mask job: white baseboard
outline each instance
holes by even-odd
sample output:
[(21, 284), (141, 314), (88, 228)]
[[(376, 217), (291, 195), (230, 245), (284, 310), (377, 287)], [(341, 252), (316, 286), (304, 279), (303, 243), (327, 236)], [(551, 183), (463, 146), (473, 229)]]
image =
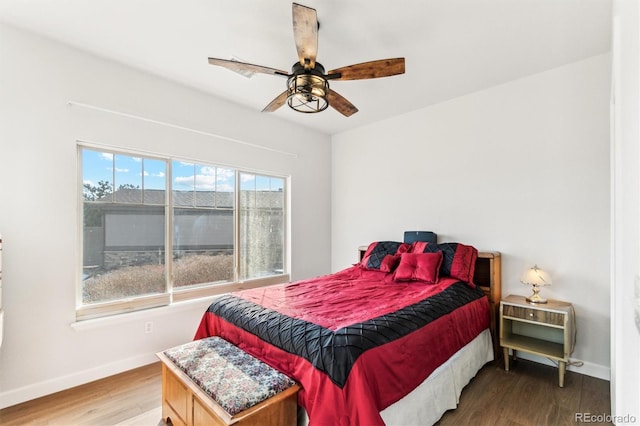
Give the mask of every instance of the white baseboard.
[(153, 354), (144, 354), (89, 369), (64, 376), (51, 379), (8, 391), (0, 393), (0, 409), (8, 407), (37, 398), (77, 386), (113, 375), (149, 364), (158, 361), (157, 357)]
[[(6, 392), (0, 393), (0, 409), (4, 408), (77, 386), (149, 364), (158, 361), (156, 354), (144, 354), (75, 373), (26, 386)], [(609, 381), (610, 377), (610, 368), (595, 363), (585, 362), (583, 367), (569, 366), (567, 370)], [(518, 357), (550, 366), (555, 366), (550, 360), (523, 352), (518, 352)]]
[[(159, 361), (154, 352), (192, 340), (193, 334), (186, 330), (173, 333), (168, 333), (157, 342), (149, 346), (151, 352), (130, 357), (69, 374), (64, 376), (56, 377), (0, 393), (0, 409), (14, 405), (103, 378)], [(198, 319), (216, 296), (175, 303), (169, 306), (89, 320), (75, 322), (70, 325), (72, 329), (80, 333), (90, 333), (105, 328), (128, 323), (141, 325), (144, 321), (167, 317), (179, 313), (187, 313), (192, 312)]]
[[(583, 361), (583, 366), (578, 366), (568, 365), (566, 370), (605, 380), (610, 382), (610, 368), (599, 364)], [(517, 352), (517, 357), (546, 365), (555, 366), (549, 359), (524, 352)]]

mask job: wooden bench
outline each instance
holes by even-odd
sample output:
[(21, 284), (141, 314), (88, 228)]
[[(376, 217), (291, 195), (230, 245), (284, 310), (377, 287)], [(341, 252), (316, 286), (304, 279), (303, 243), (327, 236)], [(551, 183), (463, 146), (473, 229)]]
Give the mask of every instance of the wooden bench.
[(192, 342), (156, 354), (162, 362), (162, 416), (164, 421), (175, 426), (182, 425), (198, 425), (277, 426), (296, 425), (297, 409), (297, 393), (300, 387), (293, 380), (219, 337), (212, 337)]

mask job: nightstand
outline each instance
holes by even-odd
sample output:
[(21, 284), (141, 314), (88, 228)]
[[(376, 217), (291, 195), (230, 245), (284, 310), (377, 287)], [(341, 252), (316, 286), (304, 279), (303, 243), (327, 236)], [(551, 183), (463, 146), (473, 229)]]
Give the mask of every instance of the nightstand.
[(514, 360), (519, 350), (558, 361), (559, 377), (559, 386), (563, 388), (566, 366), (574, 344), (574, 309), (570, 303), (550, 299), (547, 304), (533, 304), (526, 301), (525, 297), (511, 295), (501, 301), (500, 306), (500, 344), (503, 348), (504, 354), (505, 370), (509, 371), (509, 349), (513, 350)]

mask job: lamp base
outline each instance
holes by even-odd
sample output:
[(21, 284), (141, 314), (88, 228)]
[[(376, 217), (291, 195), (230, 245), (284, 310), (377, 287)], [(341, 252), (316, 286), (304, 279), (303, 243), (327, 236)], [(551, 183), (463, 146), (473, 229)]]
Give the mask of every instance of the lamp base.
[(535, 294), (531, 296), (526, 298), (526, 301), (530, 303), (539, 304), (543, 304), (547, 303), (547, 299), (545, 299), (541, 297), (537, 294)]
[(543, 304), (547, 303), (547, 299), (542, 298), (539, 294), (539, 289), (537, 285), (533, 285), (532, 292), (533, 290), (533, 294), (526, 298), (526, 301), (531, 303), (538, 304)]

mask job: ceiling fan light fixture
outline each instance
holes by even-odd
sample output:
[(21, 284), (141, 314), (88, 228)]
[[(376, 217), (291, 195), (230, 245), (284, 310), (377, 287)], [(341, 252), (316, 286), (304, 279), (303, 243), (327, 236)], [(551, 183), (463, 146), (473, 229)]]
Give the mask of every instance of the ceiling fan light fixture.
[(329, 105), (327, 97), (329, 93), (329, 84), (322, 74), (324, 70), (316, 72), (312, 72), (296, 73), (294, 68), (294, 73), (288, 80), (288, 88), (287, 105), (296, 111), (306, 113), (316, 113), (325, 110)]

